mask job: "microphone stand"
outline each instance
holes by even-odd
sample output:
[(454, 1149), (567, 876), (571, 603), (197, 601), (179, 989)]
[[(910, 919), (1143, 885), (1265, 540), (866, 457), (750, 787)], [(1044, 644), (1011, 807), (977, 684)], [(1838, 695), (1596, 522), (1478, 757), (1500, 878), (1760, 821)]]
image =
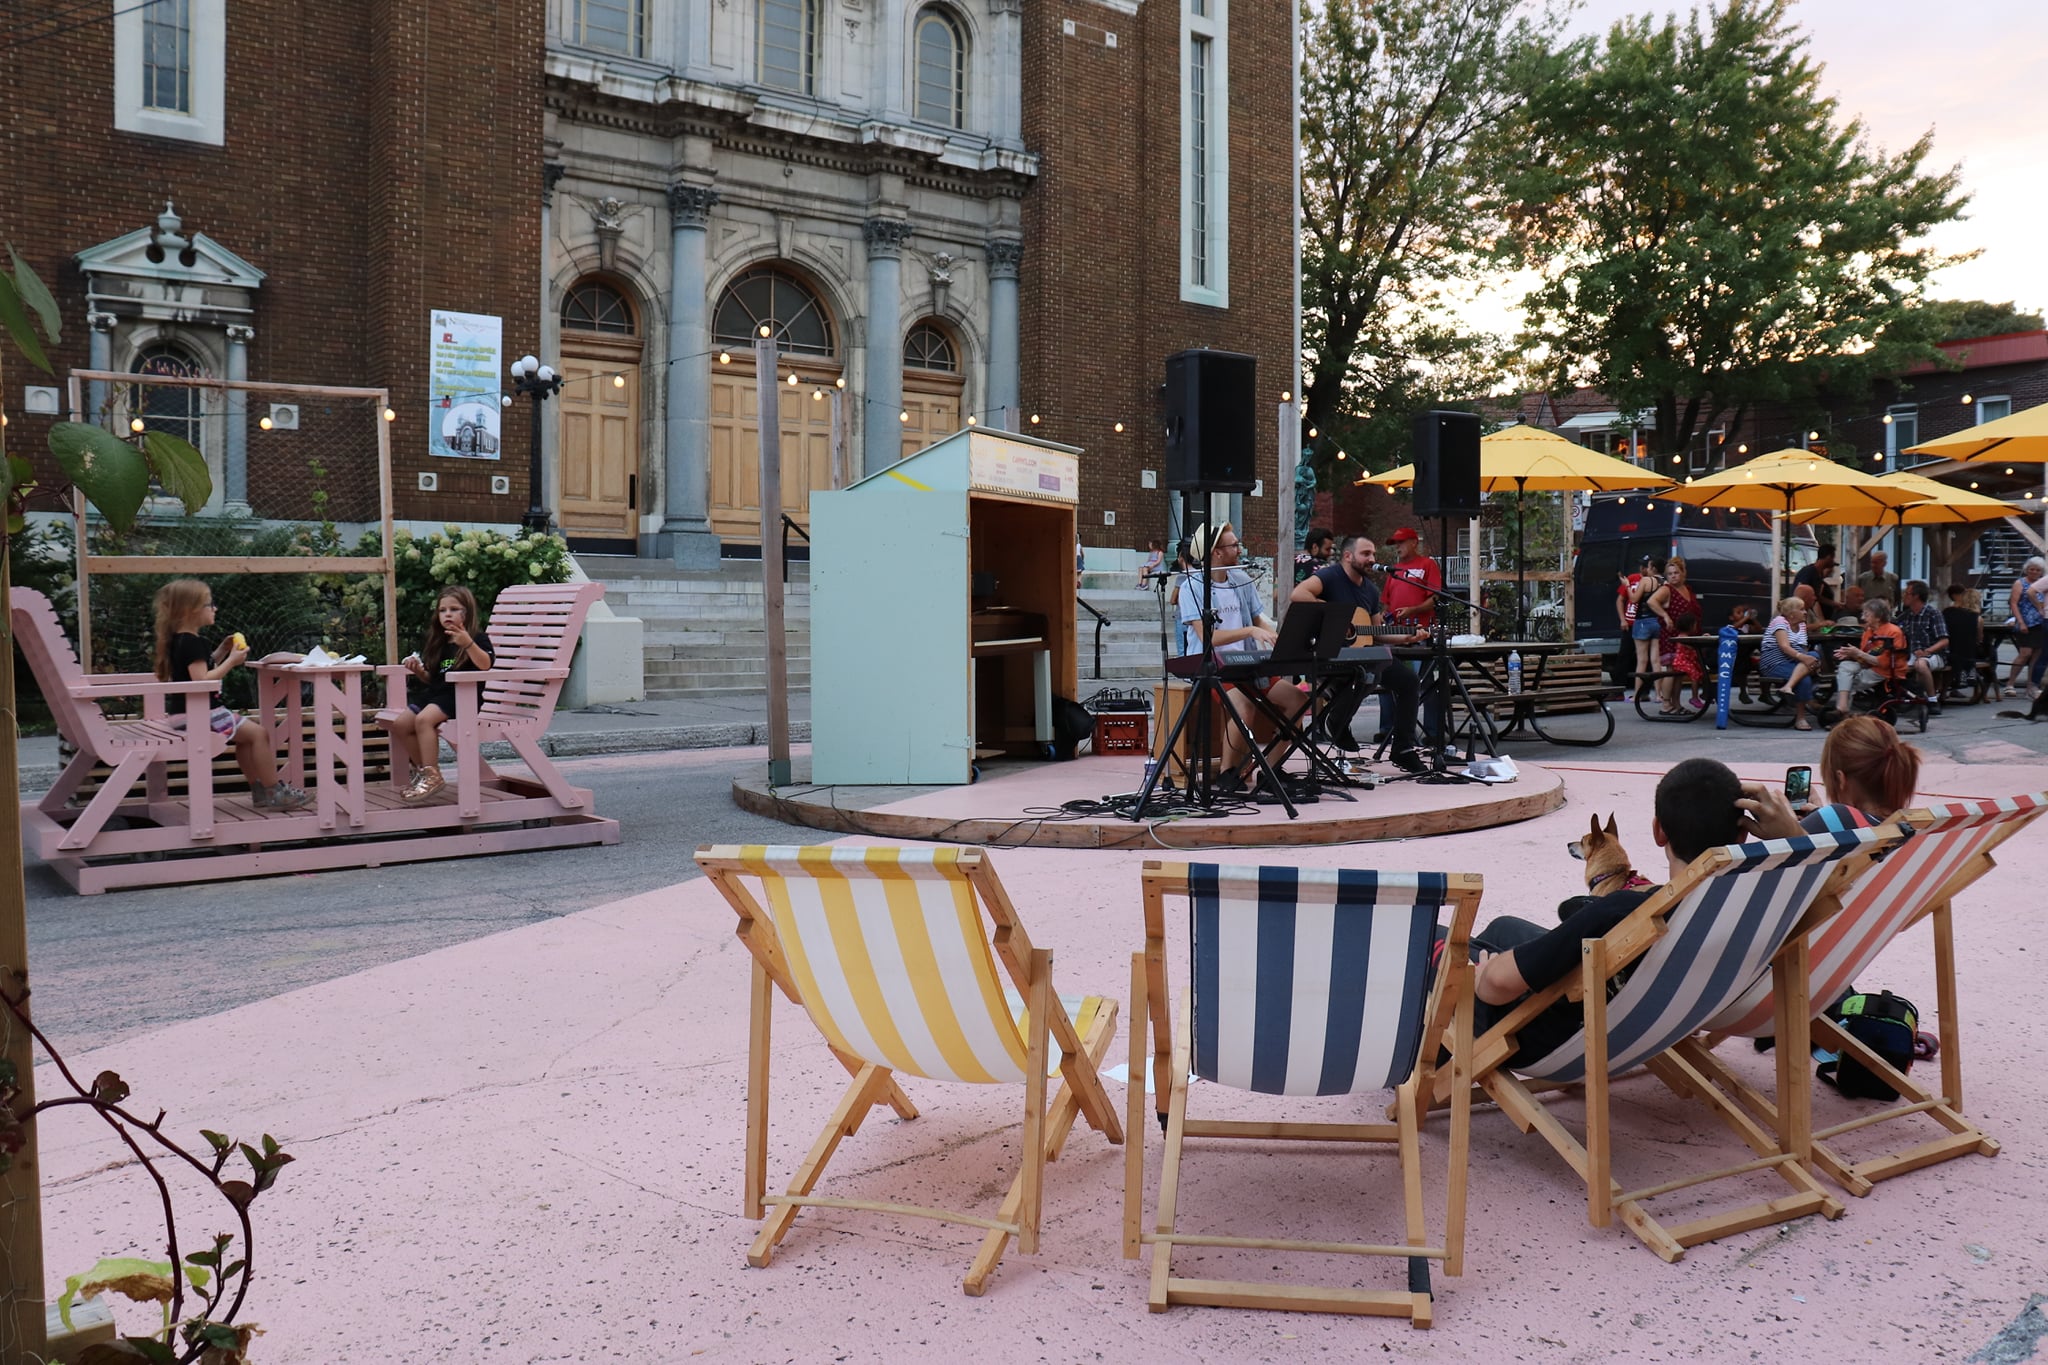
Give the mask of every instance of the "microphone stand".
[[(1428, 628), (1428, 666), (1435, 691), (1438, 722), (1438, 736), (1426, 747), (1431, 759), (1429, 771), (1408, 777), (1390, 777), (1389, 781), (1413, 780), (1426, 784), (1464, 783), (1480, 780), (1450, 770), (1444, 754), (1454, 735), (1451, 718), (1454, 697), (1464, 705), (1471, 738), (1465, 749), (1468, 757), (1483, 747), (1488, 756), (1498, 757), (1498, 738), (1489, 713), (1473, 699), (1450, 654), (1449, 628), (1438, 618)], [(1407, 584), (1449, 604), (1461, 606), (1480, 616), (1490, 618), (1501, 614), (1493, 610), (1468, 603), (1445, 591), (1408, 579)]]

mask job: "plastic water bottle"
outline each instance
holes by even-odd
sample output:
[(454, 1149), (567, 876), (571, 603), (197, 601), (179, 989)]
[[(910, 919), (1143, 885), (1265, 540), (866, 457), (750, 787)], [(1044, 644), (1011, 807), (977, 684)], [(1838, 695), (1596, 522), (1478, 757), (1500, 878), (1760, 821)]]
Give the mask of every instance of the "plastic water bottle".
[(1522, 660), (1518, 651), (1511, 650), (1507, 660), (1508, 693), (1519, 694), (1522, 690)]

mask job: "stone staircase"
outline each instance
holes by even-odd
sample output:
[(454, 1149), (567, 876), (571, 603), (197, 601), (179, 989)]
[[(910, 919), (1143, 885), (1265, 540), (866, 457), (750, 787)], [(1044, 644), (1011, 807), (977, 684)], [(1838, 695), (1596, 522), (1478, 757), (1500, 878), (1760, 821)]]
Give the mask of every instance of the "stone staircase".
[[(580, 561), (586, 573), (607, 587), (606, 603), (618, 615), (637, 617), (644, 623), (645, 683), (649, 700), (760, 693), (766, 689), (766, 637), (763, 625), (760, 568), (757, 561), (727, 560), (715, 571), (681, 571), (665, 561), (588, 556)], [(1133, 588), (1134, 573), (1089, 573), (1079, 597), (1110, 619), (1102, 631), (1102, 685), (1126, 687), (1159, 677), (1161, 657), (1157, 594)], [(792, 690), (810, 689), (810, 600), (808, 564), (791, 564), (785, 602), (789, 679)], [(1095, 619), (1085, 611), (1077, 611), (1078, 666), (1083, 697), (1098, 689), (1095, 673)]]
[[(763, 618), (761, 570), (758, 561), (728, 560), (715, 571), (682, 571), (666, 561), (589, 556), (580, 559), (585, 572), (606, 585), (606, 601), (617, 614), (641, 618), (644, 628), (646, 696), (651, 700), (763, 693), (766, 689), (767, 646)], [(808, 564), (792, 562), (784, 596), (789, 685), (793, 691), (810, 689), (810, 600)]]

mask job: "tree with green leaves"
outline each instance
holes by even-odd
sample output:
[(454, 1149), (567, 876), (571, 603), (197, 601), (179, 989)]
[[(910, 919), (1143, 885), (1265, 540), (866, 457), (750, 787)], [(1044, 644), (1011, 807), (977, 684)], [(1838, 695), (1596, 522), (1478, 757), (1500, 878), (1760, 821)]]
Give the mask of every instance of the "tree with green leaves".
[(1926, 301), (1920, 307), (1933, 315), (1937, 322), (1934, 339), (1938, 341), (1965, 340), (2042, 329), (2043, 314), (2021, 310), (2013, 301), (1957, 300), (1939, 299)]
[(1523, 344), (1548, 388), (1591, 385), (1654, 427), (1654, 451), (1674, 455), (1715, 426), (1737, 424), (1751, 406), (1769, 401), (1816, 414), (1826, 393), (1853, 391), (1935, 354), (1936, 320), (1920, 301), (1928, 275), (1950, 261), (1924, 242), (1929, 230), (1961, 215), (1958, 172), (1926, 173), (1930, 136), (1892, 157), (1868, 145), (1860, 121), (1840, 118), (1783, 0), (1729, 0), (1708, 16), (1624, 19), (1601, 40), (1584, 39), (1565, 50), (1561, 70), (1528, 86), (1522, 151), (1505, 180), (1502, 206), (1524, 257), (1543, 277), (1527, 300)]
[(1560, 23), (1556, 13), (1519, 0), (1326, 0), (1303, 6), (1304, 61), (1301, 81), (1304, 428), (1325, 471), (1341, 446), (1352, 458), (1351, 468), (1382, 469), (1406, 457), (1409, 414), (1446, 398), (1491, 392), (1501, 373), (1497, 339), (1473, 334), (1446, 320), (1442, 304), (1483, 272), (1499, 222), (1474, 206), (1489, 197), (1516, 151), (1508, 132), (1520, 89), (1535, 82)]

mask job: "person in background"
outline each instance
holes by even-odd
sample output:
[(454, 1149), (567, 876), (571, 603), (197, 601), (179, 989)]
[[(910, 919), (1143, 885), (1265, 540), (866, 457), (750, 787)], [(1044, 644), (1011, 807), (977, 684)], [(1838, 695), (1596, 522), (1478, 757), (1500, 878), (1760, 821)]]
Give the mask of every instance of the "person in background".
[(1891, 619), (1891, 610), (1885, 602), (1866, 603), (1862, 610), (1863, 633), (1857, 646), (1843, 646), (1837, 653), (1837, 689), (1833, 704), (1832, 721), (1837, 722), (1849, 716), (1856, 690), (1904, 678), (1908, 667), (1908, 652), (1904, 633)]
[(1660, 668), (1681, 675), (1663, 680), (1659, 686), (1663, 694), (1662, 715), (1683, 715), (1680, 694), (1682, 680), (1690, 680), (1693, 690), (1693, 709), (1700, 712), (1706, 708), (1705, 682), (1706, 670), (1696, 651), (1680, 638), (1698, 631), (1702, 623), (1700, 602), (1687, 582), (1687, 563), (1682, 557), (1673, 555), (1667, 562), (1664, 583), (1650, 598), (1650, 608), (1660, 624)]
[(1975, 593), (1964, 584), (1950, 584), (1946, 591), (1950, 605), (1941, 611), (1950, 643), (1951, 688), (1959, 691), (1979, 668), (1982, 638), (1982, 621)]
[(1794, 728), (1803, 731), (1812, 729), (1807, 713), (1816, 692), (1812, 678), (1821, 666), (1820, 654), (1810, 649), (1806, 631), (1807, 612), (1805, 601), (1793, 595), (1780, 601), (1777, 613), (1765, 628), (1763, 641), (1759, 649), (1759, 669), (1762, 677), (1780, 682), (1782, 690), (1792, 693), (1795, 702)]
[(1936, 696), (1934, 672), (1945, 667), (1950, 644), (1944, 614), (1928, 601), (1929, 587), (1923, 580), (1913, 579), (1903, 584), (1903, 603), (1897, 619), (1905, 635), (1910, 655), (1912, 673), (1922, 694), (1932, 698)]
[(1823, 547), (1815, 561), (1798, 571), (1794, 579), (1795, 588), (1808, 586), (1814, 592), (1813, 610), (1817, 621), (1831, 621), (1839, 614), (1840, 608), (1829, 581), (1836, 573), (1836, 553), (1833, 548)]
[(2028, 559), (2009, 592), (2009, 624), (2016, 627), (2019, 648), (2003, 691), (2002, 696), (2017, 696), (2022, 669), (2031, 666), (2026, 696), (2030, 699), (2038, 695), (2042, 683), (2044, 662), (2048, 662), (2048, 560), (2036, 555)]
[(1845, 588), (1836, 624), (1855, 626), (1860, 626), (1862, 619), (1862, 611), (1866, 601), (1864, 593), (1860, 585), (1851, 585)]
[(1897, 575), (1887, 572), (1888, 556), (1884, 550), (1872, 551), (1868, 558), (1869, 570), (1857, 577), (1856, 586), (1862, 590), (1864, 600), (1883, 600), (1895, 607), (1901, 603), (1901, 585)]
[(1164, 546), (1161, 540), (1154, 538), (1147, 541), (1148, 556), (1141, 566), (1138, 586), (1141, 590), (1149, 586), (1153, 577), (1160, 576), (1164, 557)]
[[(1419, 535), (1414, 529), (1403, 527), (1395, 531), (1389, 539), (1396, 556), (1394, 564), (1386, 567), (1386, 580), (1382, 593), (1389, 626), (1414, 626), (1417, 636), (1434, 623), (1436, 603), (1432, 590), (1441, 590), (1443, 581), (1441, 567), (1422, 551)], [(1400, 642), (1400, 637), (1382, 637), (1382, 642)]]
[(1294, 556), (1294, 583), (1299, 584), (1330, 563), (1334, 536), (1330, 529), (1313, 525), (1307, 530), (1303, 540), (1303, 550)]
[(1077, 536), (1076, 557), (1076, 586), (1077, 592), (1082, 585), (1082, 580), (1085, 569), (1085, 547)]
[(1636, 690), (1638, 697), (1648, 684), (1647, 678), (1657, 667), (1656, 655), (1661, 623), (1648, 605), (1648, 600), (1662, 585), (1663, 563), (1645, 554), (1636, 573), (1624, 577), (1616, 603), (1622, 610), (1622, 620), (1634, 649)]

